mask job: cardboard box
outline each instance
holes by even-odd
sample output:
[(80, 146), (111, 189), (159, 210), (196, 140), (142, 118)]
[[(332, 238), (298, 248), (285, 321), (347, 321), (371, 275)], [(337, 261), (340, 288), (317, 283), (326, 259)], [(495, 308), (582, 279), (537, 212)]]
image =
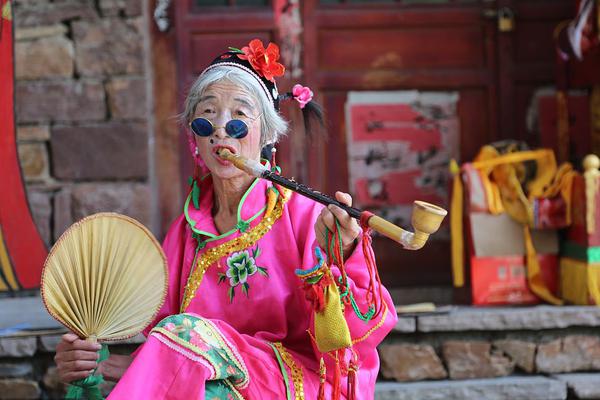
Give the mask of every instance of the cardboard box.
[[(525, 250), (523, 226), (514, 220), (506, 213), (495, 215), (487, 213), (472, 212), (468, 214), (471, 237), (472, 255), (479, 257), (493, 257), (504, 256), (525, 255)], [(556, 230), (532, 230), (532, 238), (534, 246), (539, 254), (551, 254), (556, 255), (559, 251), (559, 244)]]
[[(540, 299), (529, 290), (527, 282), (526, 261), (524, 256), (504, 256), (502, 257), (471, 257), (472, 302), (476, 305), (528, 304), (540, 303)], [(558, 285), (558, 255), (538, 255), (539, 262), (543, 280), (552, 293), (557, 293)]]
[[(528, 287), (523, 226), (516, 222), (507, 214), (494, 215), (487, 213), (472, 212), (468, 214), (470, 243), (469, 244), (472, 303), (476, 305), (527, 304), (539, 303), (540, 299), (532, 293)], [(532, 240), (537, 252), (543, 281), (552, 293), (556, 294), (558, 290), (559, 252), (558, 238), (556, 230), (532, 230)]]

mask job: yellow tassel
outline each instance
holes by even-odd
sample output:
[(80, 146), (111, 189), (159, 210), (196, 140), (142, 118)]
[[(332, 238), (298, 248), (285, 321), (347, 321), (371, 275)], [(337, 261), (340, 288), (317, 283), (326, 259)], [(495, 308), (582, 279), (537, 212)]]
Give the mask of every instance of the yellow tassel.
[(451, 250), (452, 262), (453, 282), (455, 287), (464, 287), (464, 251), (463, 228), (463, 189), (460, 171), (459, 167), (455, 160), (451, 160), (450, 167), (450, 172), (454, 175), (453, 180), (453, 190), (452, 194), (450, 218), (451, 232)]
[(524, 232), (526, 252), (526, 256), (527, 276), (529, 287), (534, 294), (543, 300), (554, 305), (562, 305), (563, 301), (552, 294), (543, 281), (537, 253), (533, 245), (529, 226), (524, 226)]
[(598, 169), (600, 166), (600, 159), (595, 155), (592, 154), (585, 157), (583, 164), (585, 172), (584, 173), (585, 188), (586, 208), (586, 231), (589, 236), (595, 232), (595, 218), (596, 198), (598, 190), (598, 180), (600, 177), (600, 173)]
[(325, 393), (326, 371), (326, 366), (323, 357), (321, 357), (320, 360), (320, 365), (319, 369), (320, 381), (319, 389), (318, 400), (325, 400)]

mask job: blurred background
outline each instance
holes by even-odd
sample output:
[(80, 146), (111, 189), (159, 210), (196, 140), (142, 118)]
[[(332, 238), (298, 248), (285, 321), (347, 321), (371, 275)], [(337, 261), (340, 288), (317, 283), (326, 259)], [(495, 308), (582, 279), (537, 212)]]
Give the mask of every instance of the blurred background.
[[(573, 94), (570, 119), (573, 147), (568, 159), (577, 165), (599, 140), (590, 131), (590, 89), (599, 82), (600, 52), (593, 47), (581, 61), (574, 57), (564, 60), (557, 56), (555, 34), (560, 23), (574, 19), (580, 2), (574, 0), (454, 1), (371, 1), (203, 0), (187, 1), (84, 0), (14, 1), (15, 116), (19, 158), (35, 223), (46, 246), (51, 245), (72, 222), (101, 209), (122, 212), (142, 221), (161, 239), (172, 220), (181, 212), (192, 164), (177, 115), (191, 81), (212, 59), (230, 46), (241, 47), (254, 38), (280, 43), (287, 74), (278, 85), (281, 93), (299, 82), (312, 88), (328, 115), (327, 139), (306, 140), (296, 107), (284, 106), (285, 115), (294, 122), (292, 130), (279, 146), (278, 159), (285, 174), (328, 194), (340, 190), (352, 193), (360, 206), (368, 207), (408, 228), (412, 201), (418, 198), (449, 207), (449, 160), (471, 161), (483, 144), (505, 139), (522, 140), (533, 146), (557, 147), (555, 90), (567, 87)], [(376, 251), (383, 280), (391, 288), (407, 288), (408, 297), (416, 296), (414, 287), (427, 297), (447, 302), (452, 300), (449, 237), (447, 226), (421, 252), (403, 252), (391, 241), (375, 239)]]
[[(551, 148), (559, 162), (570, 162), (580, 171), (584, 155), (600, 152), (600, 48), (597, 44), (600, 12), (596, 1), (558, 0), (169, 0), (2, 0), (2, 66), (14, 66), (14, 78), (2, 70), (1, 158), (0, 249), (0, 294), (4, 297), (35, 294), (47, 249), (76, 220), (99, 211), (114, 211), (135, 217), (162, 239), (171, 222), (181, 213), (192, 165), (183, 128), (177, 121), (189, 85), (211, 60), (230, 46), (241, 48), (254, 38), (279, 43), (287, 75), (278, 82), (280, 94), (298, 82), (311, 88), (327, 114), (326, 136), (306, 137), (297, 106), (283, 105), (283, 112), (293, 125), (289, 135), (278, 145), (277, 160), (286, 175), (328, 194), (340, 190), (352, 193), (357, 203), (409, 229), (412, 201), (418, 198), (450, 208), (452, 180), (450, 161), (471, 162), (484, 144), (512, 139), (533, 148)], [(555, 361), (536, 361), (541, 336), (534, 334), (518, 340), (517, 349), (493, 342), (513, 337), (517, 332), (600, 325), (600, 315), (590, 310), (591, 320), (565, 323), (565, 315), (546, 317), (555, 322), (525, 323), (523, 314), (496, 315), (500, 325), (490, 328), (486, 314), (468, 314), (462, 327), (433, 321), (429, 331), (419, 331), (419, 318), (408, 313), (396, 333), (407, 332), (407, 344), (389, 361), (386, 378), (402, 380), (483, 378), (521, 373), (549, 373), (600, 369), (600, 363), (588, 360), (569, 368), (554, 368)], [(450, 230), (448, 220), (422, 251), (406, 252), (389, 240), (375, 237), (374, 245), (381, 277), (399, 305), (428, 301), (439, 305), (474, 303), (469, 270), (466, 287), (453, 287)], [(527, 291), (522, 243), (506, 251), (519, 259), (511, 290)], [(479, 354), (482, 361), (465, 374), (457, 373), (451, 358), (471, 351)], [(600, 338), (585, 330), (548, 336), (561, 347), (569, 334), (583, 335), (591, 341), (588, 347), (600, 354)], [(537, 296), (511, 298), (509, 294), (497, 299), (479, 297), (479, 304), (539, 303)], [(509, 241), (511, 230), (484, 225), (474, 236)], [(462, 331), (485, 332), (473, 340), (484, 347), (451, 347)], [(414, 357), (432, 362), (427, 373), (396, 373), (404, 365), (419, 364)], [(485, 288), (501, 283), (506, 268), (499, 266), (483, 279)], [(553, 388), (566, 396), (529, 398), (566, 398), (568, 389), (543, 382), (541, 386)], [(554, 255), (554, 274), (558, 274), (558, 243), (546, 251)], [(456, 333), (430, 336), (435, 331)], [(520, 365), (516, 356), (526, 354)]]

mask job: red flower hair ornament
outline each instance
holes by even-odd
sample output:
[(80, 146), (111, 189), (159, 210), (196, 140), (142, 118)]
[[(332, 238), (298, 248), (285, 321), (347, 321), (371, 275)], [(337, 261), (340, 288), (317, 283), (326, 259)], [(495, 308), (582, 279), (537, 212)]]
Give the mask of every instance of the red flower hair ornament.
[(269, 43), (266, 50), (261, 40), (257, 39), (253, 39), (249, 44), (241, 49), (242, 54), (238, 54), (238, 57), (243, 60), (247, 60), (258, 74), (268, 80), (274, 82), (274, 78), (277, 77), (283, 76), (286, 68), (278, 62), (280, 56), (279, 51), (279, 47), (273, 43)]

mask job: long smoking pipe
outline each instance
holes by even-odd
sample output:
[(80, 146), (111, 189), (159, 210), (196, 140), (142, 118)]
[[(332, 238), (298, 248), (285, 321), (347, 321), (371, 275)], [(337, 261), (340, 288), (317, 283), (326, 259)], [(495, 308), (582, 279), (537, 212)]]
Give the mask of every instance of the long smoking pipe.
[(447, 213), (445, 209), (423, 201), (414, 201), (411, 221), (415, 233), (407, 231), (396, 225), (380, 217), (353, 207), (348, 206), (327, 195), (310, 188), (291, 179), (284, 178), (260, 163), (233, 153), (228, 148), (220, 148), (216, 154), (221, 158), (231, 162), (235, 166), (253, 176), (266, 179), (325, 205), (333, 204), (341, 208), (354, 218), (360, 220), (363, 213), (368, 217), (367, 224), (373, 230), (401, 244), (405, 249), (416, 250), (423, 247), (431, 234), (436, 232)]

